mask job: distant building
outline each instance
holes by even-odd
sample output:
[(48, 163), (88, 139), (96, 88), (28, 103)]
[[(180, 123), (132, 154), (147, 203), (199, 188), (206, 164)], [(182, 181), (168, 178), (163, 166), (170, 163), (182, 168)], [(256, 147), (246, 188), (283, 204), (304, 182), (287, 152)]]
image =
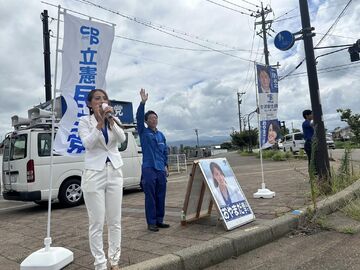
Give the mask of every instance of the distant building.
[(341, 128), (336, 128), (333, 132), (333, 138), (336, 140), (349, 140), (352, 136), (353, 138), (353, 134), (350, 127), (348, 125), (347, 127)]
[(226, 149), (222, 149), (220, 145), (214, 145), (216, 146), (212, 146), (211, 149), (211, 156), (212, 156), (219, 154), (226, 153), (229, 151)]

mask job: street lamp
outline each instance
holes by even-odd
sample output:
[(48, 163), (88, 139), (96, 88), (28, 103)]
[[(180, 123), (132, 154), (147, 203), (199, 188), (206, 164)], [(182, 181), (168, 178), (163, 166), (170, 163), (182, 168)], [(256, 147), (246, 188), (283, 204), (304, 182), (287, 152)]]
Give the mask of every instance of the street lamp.
[(247, 116), (248, 120), (248, 131), (249, 135), (248, 133), (249, 139), (249, 152), (252, 152), (252, 140), (250, 132), (251, 131), (250, 126), (250, 116), (251, 116), (256, 112), (258, 112), (258, 108), (248, 114)]
[(195, 132), (197, 137), (197, 148), (199, 148), (199, 142), (198, 133), (198, 129), (194, 129)]

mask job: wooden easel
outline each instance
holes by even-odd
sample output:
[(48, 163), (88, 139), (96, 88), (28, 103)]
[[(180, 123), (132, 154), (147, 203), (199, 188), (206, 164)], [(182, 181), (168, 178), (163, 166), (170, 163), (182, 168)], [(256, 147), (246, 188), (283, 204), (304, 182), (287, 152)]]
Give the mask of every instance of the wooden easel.
[(193, 164), (188, 184), (184, 202), (183, 210), (183, 214), (185, 215), (182, 219), (182, 224), (184, 225), (188, 222), (194, 221), (204, 217), (210, 216), (212, 210), (213, 204), (212, 195), (207, 185), (203, 175), (199, 167), (199, 163), (196, 159)]
[[(240, 185), (226, 158), (218, 158), (216, 159), (204, 159), (194, 161), (189, 179), (185, 196), (184, 204), (181, 215), (181, 224), (184, 225), (189, 222), (197, 220), (211, 215), (213, 205), (215, 204), (216, 209), (226, 230), (230, 230), (243, 225), (254, 220), (255, 216), (242, 190)], [(219, 182), (226, 185), (226, 190), (229, 197), (225, 200), (223, 195), (216, 184)], [(214, 179), (213, 170), (217, 170), (223, 176)]]

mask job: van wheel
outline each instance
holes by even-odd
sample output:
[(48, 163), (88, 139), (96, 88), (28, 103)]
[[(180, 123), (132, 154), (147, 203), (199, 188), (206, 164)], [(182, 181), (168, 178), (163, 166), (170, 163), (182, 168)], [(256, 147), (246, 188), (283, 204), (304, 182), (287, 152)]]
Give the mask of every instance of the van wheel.
[(69, 179), (61, 185), (61, 188), (60, 188), (58, 197), (60, 202), (63, 206), (68, 207), (77, 206), (83, 203), (83, 194), (81, 188), (81, 180), (77, 179)]

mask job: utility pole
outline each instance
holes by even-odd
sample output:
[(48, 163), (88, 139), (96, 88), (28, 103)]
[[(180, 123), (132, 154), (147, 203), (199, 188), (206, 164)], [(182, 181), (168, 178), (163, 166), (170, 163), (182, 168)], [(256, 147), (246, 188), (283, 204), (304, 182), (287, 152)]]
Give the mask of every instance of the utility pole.
[(197, 148), (199, 148), (199, 142), (198, 133), (198, 129), (194, 129), (195, 133), (197, 137)]
[(51, 99), (51, 76), (50, 55), (50, 44), (49, 40), (50, 38), (50, 34), (48, 26), (48, 11), (44, 9), (43, 13), (41, 13), (42, 17), (43, 27), (43, 35), (44, 63), (45, 91), (46, 101), (50, 101)]
[(330, 186), (330, 167), (325, 135), (325, 130), (323, 120), (322, 106), (320, 100), (319, 87), (313, 43), (312, 37), (316, 34), (311, 32), (315, 29), (311, 27), (307, 0), (299, 0), (299, 4), (302, 24), (303, 37), (307, 71), (309, 88), (314, 121), (314, 125), (316, 140), (316, 146), (314, 159), (319, 182), (325, 190), (323, 191), (328, 191)]
[(239, 131), (242, 132), (242, 126), (241, 115), (240, 106), (242, 102), (242, 95), (246, 94), (244, 93), (246, 92), (237, 92), (238, 107), (239, 121)]
[[(258, 11), (255, 15), (256, 19), (257, 18), (261, 17), (261, 22), (255, 22), (255, 27), (256, 29), (256, 25), (261, 25), (261, 30), (256, 34), (259, 35), (261, 38), (262, 36), (264, 47), (265, 63), (268, 67), (269, 65), (269, 53), (267, 43), (267, 30), (270, 29), (273, 20), (265, 20), (265, 16), (271, 12), (272, 12), (272, 9), (271, 8), (263, 7), (263, 3), (261, 1), (261, 11)], [(266, 26), (269, 24), (269, 27)]]

